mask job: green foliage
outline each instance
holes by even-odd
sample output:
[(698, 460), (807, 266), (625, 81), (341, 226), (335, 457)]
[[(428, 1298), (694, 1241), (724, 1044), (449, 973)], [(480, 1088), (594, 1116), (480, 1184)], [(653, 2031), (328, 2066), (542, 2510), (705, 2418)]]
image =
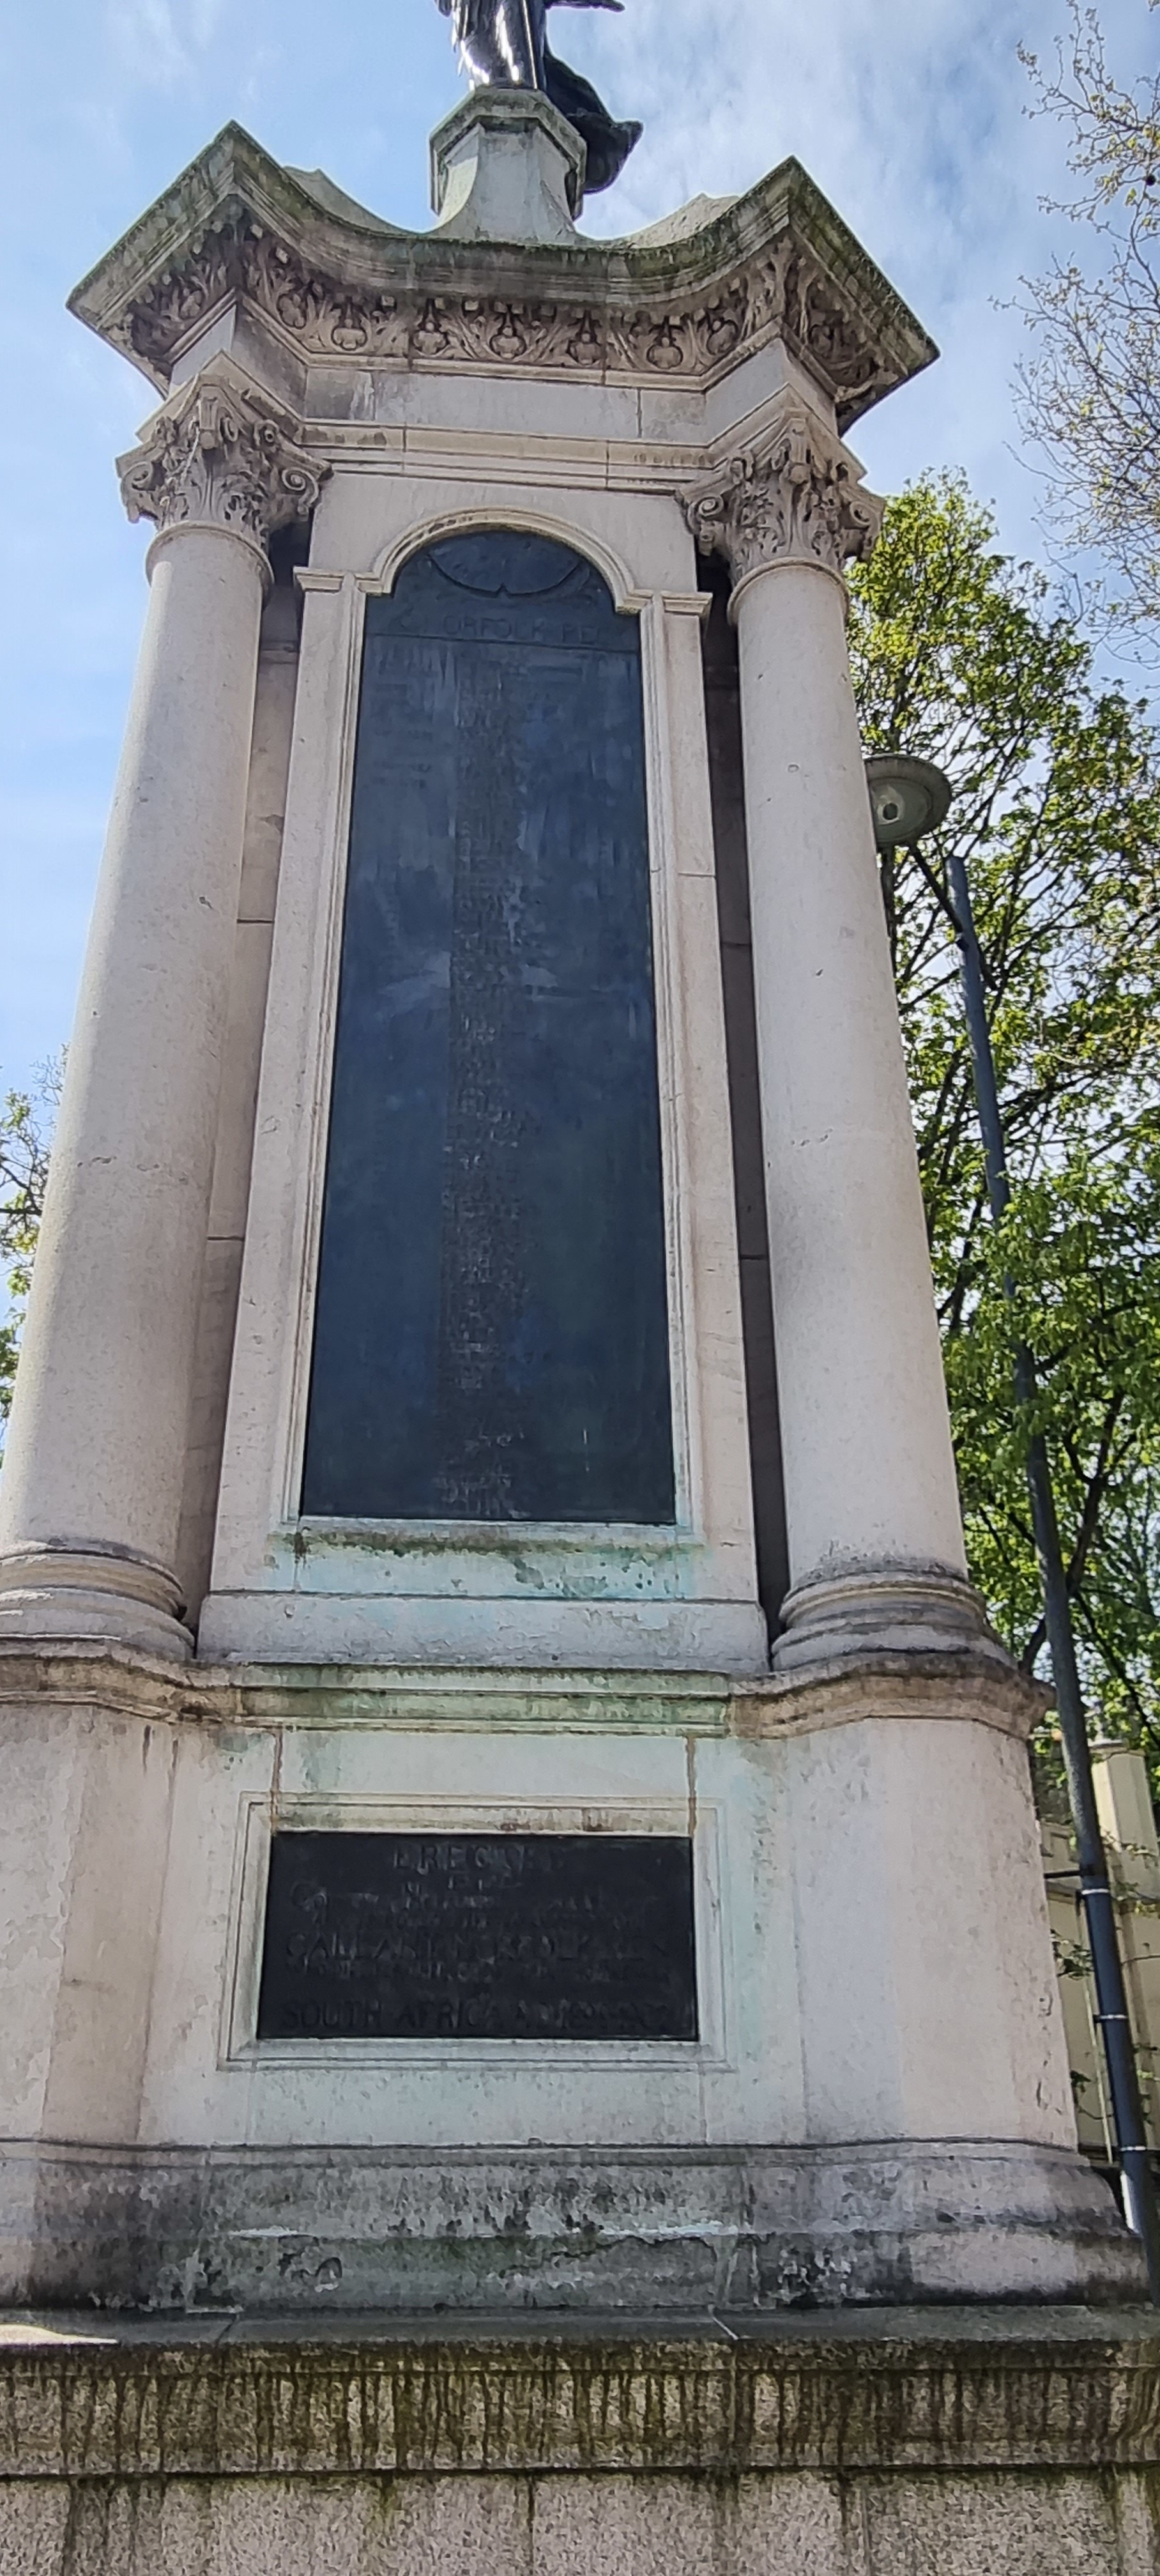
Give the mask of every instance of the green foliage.
[[(1040, 1595), (1023, 1474), (1030, 1428), (1047, 1433), (1087, 1690), (1105, 1720), (1160, 1753), (1160, 752), (1143, 707), (1097, 684), (1090, 647), (1071, 619), (1052, 612), (1042, 577), (995, 551), (993, 522), (958, 480), (924, 480), (889, 506), (879, 547), (853, 578), (852, 659), (867, 750), (922, 753), (946, 770), (955, 792), (947, 823), (920, 851), (884, 863), (884, 893), (904, 1031), (972, 1574), (1024, 1669), (1043, 1668)], [(948, 901), (946, 859), (955, 846), (966, 860), (988, 979), (990, 1016), (1013, 1183), (1012, 1207), (999, 1237), (989, 1218)], [(1040, 1376), (1034, 1420), (1013, 1401), (1014, 1350), (1021, 1335)]]
[(31, 1269), (44, 1201), (50, 1141), (63, 1075), (63, 1053), (40, 1071), (32, 1093), (9, 1091), (0, 1107), (0, 1275), (7, 1292), (7, 1311), (0, 1323), (0, 1434), (8, 1418), (21, 1327), (31, 1280)]

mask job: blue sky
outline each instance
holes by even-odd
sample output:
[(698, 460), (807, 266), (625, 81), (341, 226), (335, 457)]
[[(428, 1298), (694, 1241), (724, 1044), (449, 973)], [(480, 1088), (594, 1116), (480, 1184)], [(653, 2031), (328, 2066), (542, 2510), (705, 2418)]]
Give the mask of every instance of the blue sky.
[[(2, 423), (8, 605), (0, 687), (0, 1090), (22, 1080), (68, 1033), (104, 821), (144, 604), (144, 532), (125, 523), (112, 465), (152, 406), (147, 383), (64, 313), (67, 290), (226, 121), (236, 117), (277, 157), (326, 171), (355, 197), (397, 223), (428, 222), (426, 134), (461, 92), (446, 28), (430, 0), (47, 0), (8, 13), (9, 105), (1, 194), (10, 376)], [(928, 465), (965, 467), (978, 493), (996, 502), (1006, 547), (1039, 554), (1034, 476), (1019, 456), (1008, 385), (1022, 327), (1002, 306), (1060, 235), (1038, 212), (1038, 196), (1061, 185), (1060, 145), (1052, 127), (1028, 122), (1018, 42), (1046, 52), (1065, 19), (1061, 0), (663, 0), (627, 0), (624, 17), (559, 12), (555, 47), (597, 79), (617, 113), (646, 119), (646, 135), (619, 186), (589, 209), (591, 230), (629, 232), (698, 192), (740, 191), (790, 151), (797, 154), (941, 344), (942, 363), (860, 425), (854, 440), (876, 489), (891, 490)], [(1120, 70), (1140, 68), (1155, 30), (1143, 0), (1109, 0), (1103, 14)]]

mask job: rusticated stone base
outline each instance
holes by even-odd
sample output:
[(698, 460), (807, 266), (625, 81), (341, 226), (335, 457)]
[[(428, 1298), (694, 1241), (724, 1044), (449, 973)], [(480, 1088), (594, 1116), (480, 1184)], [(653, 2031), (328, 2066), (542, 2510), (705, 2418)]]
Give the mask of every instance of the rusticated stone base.
[(752, 2316), (800, 2308), (975, 2299), (1113, 2304), (1144, 2296), (1144, 2263), (1105, 2182), (1078, 2153), (994, 2142), (930, 2141), (805, 2148), (529, 2149), (126, 2149), (44, 2145), (0, 2148), (0, 2298), (51, 2305), (194, 2312), (205, 2307), (284, 2315), (380, 2310), (706, 2317), (723, 2308)]
[(525, 2332), (477, 2318), (468, 2332), (371, 2318), (326, 2334), (300, 2325), (274, 2333), (220, 2317), (178, 2330), (28, 2318), (0, 2326), (0, 2569), (12, 2576), (370, 2576), (732, 2576), (1155, 2576), (1160, 2564), (1160, 2343), (1153, 2314), (945, 2312), (936, 2335), (922, 2317), (799, 2318), (745, 2333), (725, 2322), (657, 2337), (626, 2322)]

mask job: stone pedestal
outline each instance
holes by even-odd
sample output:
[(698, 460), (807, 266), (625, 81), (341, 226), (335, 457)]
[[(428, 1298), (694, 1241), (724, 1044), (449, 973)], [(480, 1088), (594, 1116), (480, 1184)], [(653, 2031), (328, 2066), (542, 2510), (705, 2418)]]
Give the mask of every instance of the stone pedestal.
[[(719, 2305), (766, 2317), (790, 2307), (975, 2297), (1104, 2302), (1135, 2295), (1141, 2264), (1103, 2179), (1075, 2154), (1034, 1824), (1027, 1814), (1020, 1686), (912, 1668), (728, 1683), (705, 1676), (192, 1666), (185, 1672), (98, 1647), (35, 1651), (0, 1645), (5, 1757), (8, 2007), (0, 2039), (0, 2080), (10, 2131), (0, 2164), (0, 2299), (185, 2311), (202, 2306), (339, 2315), (378, 2307), (707, 2316)], [(271, 1830), (601, 1831), (677, 1834), (694, 1821), (701, 2029), (696, 2043), (262, 2039), (257, 2006)]]
[[(6, 1474), (0, 1600), (5, 2015), (0, 2026), (0, 2284), (11, 2301), (347, 2314), (376, 2307), (528, 2312), (760, 2321), (806, 2300), (837, 2309), (946, 2299), (1108, 2303), (1139, 2290), (1139, 2252), (1077, 2148), (1024, 1747), (1037, 1702), (988, 1630), (966, 1580), (915, 1164), (844, 643), (841, 569), (877, 524), (843, 433), (860, 409), (928, 361), (930, 343), (793, 162), (699, 228), (678, 217), (639, 243), (584, 243), (565, 226), (572, 146), (537, 100), (493, 98), (458, 112), (438, 142), (446, 221), (426, 237), (397, 233), (229, 129), (78, 291), (75, 309), (150, 374), (163, 401), (124, 477), (131, 510), (157, 521), (150, 619), (54, 1175)], [(404, 642), (412, 568), (428, 559), (459, 589), (439, 644), (511, 637), (503, 584), (472, 588), (461, 546), (500, 529), (546, 588), (539, 652), (612, 647), (627, 785), (596, 862), (638, 867), (650, 1109), (643, 1170), (654, 1208), (667, 1518), (348, 1518), (302, 1506), (364, 649)], [(465, 2029), (456, 2016), (413, 2030), (394, 2008), (275, 2028), (261, 2006), (271, 1845), (347, 1834), (465, 1852), (604, 1837), (687, 1873), (696, 1987), (667, 2033)], [(763, 1603), (754, 1544), (754, 1357), (740, 1298), (737, 1119), (764, 1138), (765, 1240), (772, 1288), (791, 1590)], [(699, 636), (710, 599), (696, 541), (725, 553), (738, 637), (743, 779), (712, 775)], [(752, 934), (751, 1059), (722, 979), (714, 816), (745, 807)], [(493, 1029), (480, 1003), (464, 1096), (477, 1129)], [(517, 932), (500, 872), (472, 917)], [(339, 1931), (336, 1976), (361, 1977), (368, 1945)], [(523, 837), (542, 848), (551, 777)]]
[(439, 235), (446, 240), (563, 244), (575, 241), (575, 222), (583, 197), (585, 148), (581, 138), (543, 95), (535, 91), (483, 89), (473, 93), (436, 129), (431, 139), (432, 200)]

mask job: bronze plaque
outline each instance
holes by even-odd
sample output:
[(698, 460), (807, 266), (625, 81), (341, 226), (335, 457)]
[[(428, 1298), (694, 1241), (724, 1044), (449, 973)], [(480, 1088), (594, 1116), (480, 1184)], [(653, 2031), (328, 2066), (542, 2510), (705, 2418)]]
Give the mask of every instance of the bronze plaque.
[(302, 1510), (316, 1517), (674, 1524), (674, 1478), (639, 621), (619, 613), (599, 573), (567, 547), (516, 531), (488, 530), (441, 542), (405, 564), (392, 593), (367, 604)]
[(258, 2039), (350, 2038), (693, 2041), (698, 2037), (691, 1841), (680, 1837), (599, 1834), (286, 1832), (272, 1842), (258, 2025)]

